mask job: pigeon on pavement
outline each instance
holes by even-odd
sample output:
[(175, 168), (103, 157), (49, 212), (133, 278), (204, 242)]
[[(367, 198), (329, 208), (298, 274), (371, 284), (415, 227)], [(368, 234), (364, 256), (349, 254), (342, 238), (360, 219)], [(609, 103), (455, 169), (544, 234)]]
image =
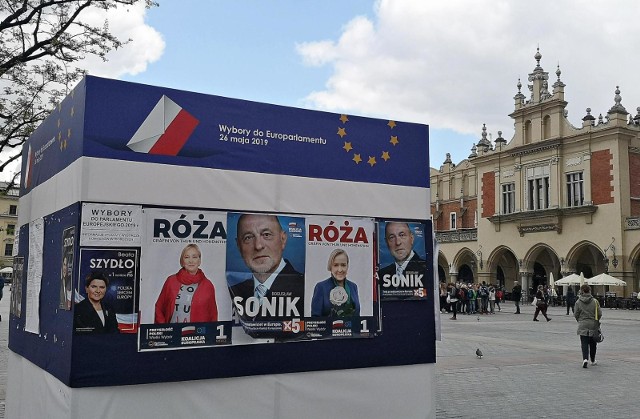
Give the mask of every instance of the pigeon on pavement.
[(476, 355), (479, 356), (477, 357), (481, 359), (483, 355), (482, 351), (478, 348), (476, 350)]

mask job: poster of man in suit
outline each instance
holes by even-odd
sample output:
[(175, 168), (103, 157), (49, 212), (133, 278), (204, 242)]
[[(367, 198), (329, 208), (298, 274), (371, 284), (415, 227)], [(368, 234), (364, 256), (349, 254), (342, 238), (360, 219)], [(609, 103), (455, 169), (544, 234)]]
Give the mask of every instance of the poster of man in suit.
[(379, 262), (381, 267), (378, 273), (381, 289), (381, 300), (426, 299), (429, 285), (425, 283), (426, 277), (426, 262), (424, 253), (425, 245), (425, 238), (424, 225), (420, 223), (389, 221), (379, 222)]

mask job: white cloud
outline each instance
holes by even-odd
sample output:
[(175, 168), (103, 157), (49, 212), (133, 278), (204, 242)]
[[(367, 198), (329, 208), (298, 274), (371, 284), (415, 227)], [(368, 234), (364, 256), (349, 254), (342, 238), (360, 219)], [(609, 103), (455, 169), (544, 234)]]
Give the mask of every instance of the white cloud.
[(160, 33), (150, 26), (146, 24), (144, 20), (147, 10), (142, 2), (138, 2), (135, 6), (119, 7), (105, 12), (95, 8), (84, 15), (83, 20), (95, 25), (101, 25), (107, 19), (110, 32), (123, 41), (131, 39), (129, 43), (117, 50), (113, 50), (107, 55), (108, 61), (104, 62), (96, 57), (88, 57), (78, 65), (88, 70), (93, 75), (113, 78), (117, 78), (125, 74), (134, 75), (145, 71), (149, 63), (155, 62), (163, 55), (165, 43)]
[(603, 114), (612, 106), (616, 85), (620, 85), (624, 106), (635, 115), (640, 102), (640, 87), (635, 75), (640, 65), (640, 57), (634, 49), (635, 40), (640, 39), (640, 26), (637, 22), (637, 0), (620, 0), (615, 2), (570, 0), (560, 1), (515, 2), (506, 0), (451, 0), (444, 2), (417, 0), (380, 0), (376, 5), (375, 18), (355, 17), (344, 29), (338, 40), (298, 45), (298, 51), (308, 65), (332, 65), (333, 73), (322, 90), (310, 93), (306, 99), (308, 107), (340, 112), (347, 112), (426, 123), (435, 128), (450, 129), (463, 134), (475, 134), (479, 138), (483, 122), (495, 136), (500, 129), (508, 140), (513, 134), (513, 124), (508, 115), (512, 111), (519, 77), (523, 83), (522, 93), (528, 96), (527, 78), (536, 63), (533, 57), (539, 44), (543, 57), (540, 64), (549, 74), (550, 86), (556, 81), (555, 71), (559, 62), (565, 89), (570, 121), (579, 126), (586, 107), (591, 107), (594, 115)]

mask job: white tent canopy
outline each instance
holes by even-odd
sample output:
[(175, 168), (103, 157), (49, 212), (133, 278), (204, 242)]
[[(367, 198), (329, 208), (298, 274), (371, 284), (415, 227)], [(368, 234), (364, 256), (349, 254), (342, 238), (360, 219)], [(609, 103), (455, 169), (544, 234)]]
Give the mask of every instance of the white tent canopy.
[(1, 269), (0, 270), (0, 274), (12, 274), (13, 272), (13, 268), (11, 267), (6, 267)]

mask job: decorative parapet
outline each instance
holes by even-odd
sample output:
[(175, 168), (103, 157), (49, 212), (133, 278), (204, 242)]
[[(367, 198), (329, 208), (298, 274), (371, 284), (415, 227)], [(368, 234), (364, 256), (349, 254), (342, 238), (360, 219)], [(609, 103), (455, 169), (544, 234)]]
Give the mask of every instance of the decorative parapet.
[(466, 242), (467, 241), (477, 241), (477, 229), (468, 229), (456, 230), (444, 232), (436, 232), (436, 241), (439, 243)]
[(597, 207), (589, 202), (582, 206), (563, 208), (556, 208), (532, 211), (522, 211), (509, 214), (495, 215), (487, 218), (492, 224), (509, 223), (521, 223), (518, 228), (521, 235), (531, 232), (552, 231), (556, 231), (560, 234), (562, 231), (562, 218), (566, 217), (583, 215), (588, 217), (589, 224), (591, 215), (596, 212)]
[(630, 217), (625, 219), (625, 230), (631, 230), (640, 229), (640, 217)]

